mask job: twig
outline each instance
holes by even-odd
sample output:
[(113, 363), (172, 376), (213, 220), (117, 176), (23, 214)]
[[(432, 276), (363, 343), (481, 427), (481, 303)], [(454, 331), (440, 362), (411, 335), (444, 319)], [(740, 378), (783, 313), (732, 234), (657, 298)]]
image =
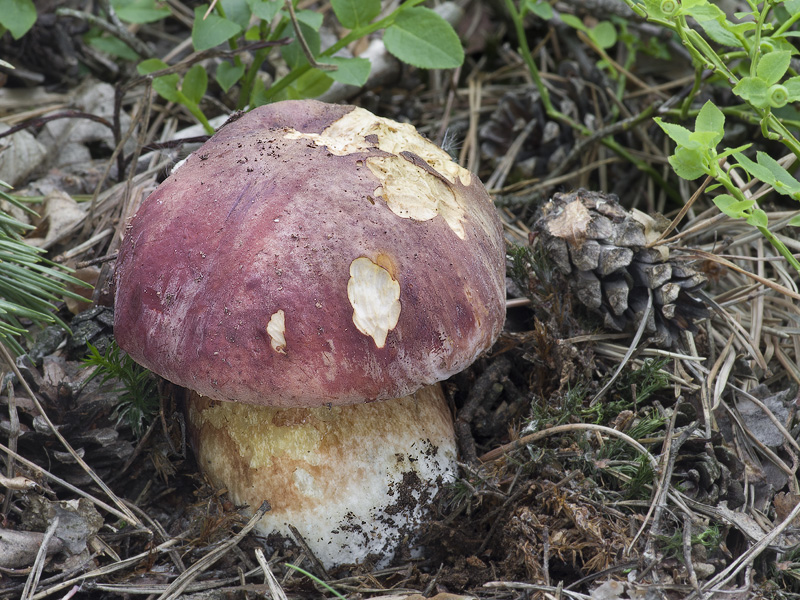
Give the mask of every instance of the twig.
[(49, 544), (54, 535), (59, 523), (59, 518), (57, 515), (49, 525), (46, 531), (40, 547), (38, 551), (31, 571), (23, 589), (21, 600), (29, 600), (38, 586), (41, 575), (45, 562)]
[(334, 71), (338, 70), (338, 65), (318, 63), (310, 49), (302, 33), (294, 8), (292, 0), (284, 0), (295, 32), (296, 38), (309, 64), (312, 68), (316, 68), (323, 71)]
[(75, 110), (70, 110), (45, 116), (30, 118), (4, 131), (0, 132), (0, 139), (22, 130), (32, 128), (37, 129), (50, 122), (61, 119), (84, 119), (93, 121), (113, 130), (113, 124), (106, 119), (93, 114)]
[[(20, 431), (20, 426), (13, 386), (11, 379), (8, 379), (8, 391), (9, 426), (8, 439), (9, 448), (16, 452), (18, 439)], [(5, 495), (2, 511), (3, 517), (7, 516), (13, 494), (13, 490), (9, 490)], [(15, 467), (15, 462), (14, 457), (9, 455), (7, 465), (7, 477), (10, 479), (14, 477)]]
[(311, 562), (312, 568), (317, 576), (324, 580), (328, 580), (329, 578), (327, 571), (306, 542), (302, 535), (296, 527), (290, 523), (288, 526), (297, 544), (307, 556)]
[(619, 438), (633, 447), (645, 456), (653, 469), (658, 469), (658, 462), (648, 450), (637, 441), (621, 431), (605, 426), (588, 423), (576, 423), (556, 426), (530, 434), (499, 447), (480, 456), (478, 460), (483, 463), (493, 461), (510, 452), (536, 442), (552, 435), (575, 431), (593, 431)]
[[(769, 548), (780, 535), (782, 535), (787, 528), (791, 527), (794, 521), (800, 514), (800, 503), (798, 503), (787, 517), (755, 544), (736, 558), (728, 567), (704, 584), (702, 591), (710, 591), (713, 593), (723, 590), (720, 589), (737, 576), (742, 569), (749, 565), (763, 552)], [(686, 599), (690, 600), (700, 595), (696, 593)]]
[(605, 394), (610, 387), (614, 383), (633, 354), (644, 332), (647, 322), (649, 316), (653, 306), (653, 292), (648, 287), (648, 301), (645, 310), (642, 314), (639, 326), (634, 336), (623, 359), (619, 364), (613, 375), (609, 380), (590, 402), (589, 407), (594, 406)]
[(201, 558), (175, 579), (158, 598), (158, 600), (170, 600), (180, 597), (193, 580), (197, 578), (201, 573), (222, 558), (247, 535), (270, 508), (269, 502), (264, 501), (245, 526), (235, 535)]
[[(154, 56), (154, 52), (148, 45), (137, 38), (123, 26), (118, 26), (107, 21), (91, 13), (70, 8), (62, 7), (55, 11), (56, 16), (61, 17), (69, 17), (79, 20), (103, 30), (120, 40), (141, 56), (146, 58), (150, 58)], [(105, 6), (105, 10), (113, 11), (108, 2), (104, 2)]]

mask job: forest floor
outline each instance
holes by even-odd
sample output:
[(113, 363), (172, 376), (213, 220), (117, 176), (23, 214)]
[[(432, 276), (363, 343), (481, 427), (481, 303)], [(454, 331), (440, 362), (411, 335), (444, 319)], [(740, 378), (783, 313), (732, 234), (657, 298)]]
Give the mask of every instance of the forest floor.
[[(157, 381), (157, 403), (138, 429), (120, 415), (120, 383), (89, 377), (87, 342), (104, 350), (113, 340), (113, 261), (128, 218), (175, 164), (206, 135), (186, 106), (162, 99), (135, 72), (135, 61), (113, 58), (87, 42), (91, 24), (53, 12), (82, 2), (41, 2), (38, 24), (20, 41), (0, 37), (0, 57), (15, 64), (0, 88), (0, 123), (19, 132), (1, 139), (0, 173), (38, 213), (30, 239), (95, 287), (93, 303), (58, 302), (59, 315), (72, 326), (72, 337), (52, 327), (35, 335), (24, 358), (0, 360), (3, 381), (0, 432), (4, 457), (2, 537), (18, 532), (14, 561), (0, 565), (0, 598), (244, 598), (279, 597), (549, 599), (800, 598), (800, 521), (798, 392), (800, 339), (799, 277), (755, 228), (721, 214), (699, 184), (677, 178), (668, 161), (673, 145), (651, 118), (679, 121), (671, 111), (692, 94), (691, 115), (709, 99), (722, 108), (736, 103), (729, 89), (708, 84), (696, 90), (693, 64), (678, 40), (633, 15), (622, 2), (556, 2), (558, 12), (575, 15), (590, 33), (612, 26), (618, 41), (606, 49), (564, 20), (527, 17), (523, 28), (559, 119), (549, 113), (522, 57), (504, 2), (459, 0), (455, 23), (467, 52), (461, 68), (430, 72), (393, 62), (385, 80), (331, 97), (412, 124), (483, 180), (503, 220), (508, 248), (508, 315), (506, 327), (493, 350), (444, 385), (455, 416), (461, 422), (459, 478), (440, 496), (435, 518), (423, 533), (425, 555), (380, 569), (365, 564), (324, 571), (300, 550), (276, 548), (265, 557), (244, 516), (200, 475), (181, 426), (179, 390)], [(621, 223), (647, 230), (646, 244), (631, 243), (632, 253), (655, 251), (684, 285), (678, 299), (663, 301), (663, 282), (648, 281), (635, 259), (620, 267), (642, 284), (644, 303), (606, 320), (585, 290), (577, 260), (587, 231), (562, 235), (553, 214), (574, 200), (593, 213), (610, 205)], [(191, 4), (169, 1), (170, 18), (127, 29), (170, 64), (192, 65)], [(787, 225), (797, 208), (775, 193), (760, 201), (773, 231), (796, 253), (798, 229)], [(236, 99), (212, 83), (199, 105), (214, 124), (235, 110)], [(759, 124), (729, 117), (725, 144), (752, 142), (773, 153), (775, 143), (761, 140)], [(302, 2), (301, 6), (330, 17), (329, 2)], [(58, 537), (57, 551), (37, 553), (46, 537)], [(282, 66), (276, 49), (266, 61), (274, 75)], [(210, 55), (200, 63), (212, 73), (221, 59)]]

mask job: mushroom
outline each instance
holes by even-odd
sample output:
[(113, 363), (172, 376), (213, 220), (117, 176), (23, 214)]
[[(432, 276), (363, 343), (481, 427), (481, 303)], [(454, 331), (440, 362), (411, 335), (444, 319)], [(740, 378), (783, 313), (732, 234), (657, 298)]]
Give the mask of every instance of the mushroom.
[(304, 100), (282, 102), (257, 108), (226, 124), (152, 193), (131, 220), (117, 258), (114, 331), (119, 345), (137, 362), (187, 390), (187, 423), (199, 466), (214, 485), (227, 488), (233, 501), (254, 510), (266, 499), (272, 508), (260, 522), (259, 532), (291, 541), (298, 534), (324, 566), (362, 562), (372, 555), (385, 565), (400, 546), (413, 545), (440, 489), (455, 477), (456, 448), (450, 411), (438, 382), (466, 368), (497, 339), (504, 320), (504, 240), (494, 205), (479, 180), (409, 125), (378, 117), (363, 109)]

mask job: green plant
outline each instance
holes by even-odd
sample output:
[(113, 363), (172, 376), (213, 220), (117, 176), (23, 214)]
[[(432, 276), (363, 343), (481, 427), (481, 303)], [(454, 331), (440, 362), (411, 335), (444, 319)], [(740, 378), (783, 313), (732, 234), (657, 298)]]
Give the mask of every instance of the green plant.
[(305, 576), (331, 593), (337, 598), (341, 600), (346, 600), (346, 597), (344, 596), (330, 585), (319, 578), (300, 567), (290, 563), (285, 563), (287, 567), (296, 571)]
[[(33, 226), (21, 222), (0, 207), (0, 340), (8, 345), (14, 353), (20, 354), (24, 352), (19, 340), (20, 336), (29, 337), (28, 328), (22, 321), (27, 320), (39, 326), (57, 324), (68, 330), (68, 326), (54, 312), (54, 304), (66, 296), (81, 300), (77, 294), (66, 290), (66, 283), (89, 287), (85, 283), (69, 275), (70, 270), (44, 258), (44, 250), (25, 243), (23, 236), (25, 232), (32, 230)], [(30, 207), (1, 188), (11, 188), (0, 180), (0, 201), (4, 201), (25, 212), (37, 215)]]
[(635, 410), (640, 406), (654, 393), (668, 386), (668, 376), (664, 368), (668, 359), (645, 359), (639, 369), (626, 369), (615, 383), (613, 388), (615, 392), (606, 399), (581, 409), (582, 419), (596, 423), (606, 425), (620, 414), (623, 410)]
[[(718, 549), (723, 539), (723, 534), (717, 524), (710, 524), (699, 532), (690, 536), (690, 545), (702, 545), (708, 550)], [(660, 543), (661, 549), (666, 558), (678, 558), (681, 562), (685, 562), (683, 539), (683, 534), (681, 530), (677, 530), (670, 536), (661, 535), (656, 537)]]
[(137, 437), (142, 434), (145, 424), (151, 419), (158, 409), (157, 381), (151, 372), (136, 363), (112, 341), (103, 355), (97, 348), (89, 343), (89, 355), (83, 361), (87, 367), (96, 367), (89, 379), (101, 376), (101, 385), (113, 380), (121, 382), (121, 387), (116, 390), (121, 392), (115, 412), (118, 423), (125, 419)]
[(0, 0), (0, 38), (8, 31), (16, 39), (21, 38), (35, 23), (37, 16), (36, 8), (32, 0)]
[[(718, 208), (732, 219), (744, 219), (759, 230), (793, 268), (800, 272), (800, 264), (779, 238), (770, 231), (767, 215), (753, 198), (737, 184), (734, 172), (738, 170), (748, 178), (757, 180), (770, 190), (800, 201), (800, 183), (789, 169), (800, 159), (800, 143), (795, 135), (799, 124), (788, 104), (800, 101), (800, 77), (791, 66), (791, 56), (799, 53), (790, 40), (798, 34), (790, 29), (800, 18), (800, 0), (790, 0), (763, 2), (747, 1), (751, 11), (737, 14), (735, 23), (718, 7), (707, 0), (624, 0), (637, 14), (674, 32), (692, 57), (696, 71), (695, 85), (680, 109), (672, 112), (672, 116), (685, 119), (703, 80), (703, 70), (710, 70), (716, 75), (715, 82), (729, 87), (743, 104), (732, 109), (722, 110), (709, 101), (696, 114), (694, 130), (659, 119), (655, 121), (678, 146), (669, 160), (676, 174), (689, 181), (705, 176), (709, 179), (707, 191), (720, 191), (713, 200)], [(739, 119), (758, 124), (765, 139), (781, 142), (789, 153), (779, 160), (763, 151), (757, 152), (754, 160), (744, 153), (753, 145), (748, 144), (735, 148), (719, 147), (724, 140), (726, 113)], [(705, 37), (688, 22), (689, 17), (705, 32)], [(800, 214), (788, 223), (800, 227)]]
[[(548, 20), (553, 14), (553, 9), (542, 0), (505, 0), (505, 5), (514, 26), (521, 56), (526, 65), (539, 94), (543, 108), (549, 118), (569, 126), (579, 135), (589, 138), (599, 134), (585, 125), (558, 110), (552, 102), (548, 88), (540, 74), (527, 40), (524, 24), (527, 14), (534, 14)], [(599, 141), (610, 150), (638, 169), (648, 174), (668, 195), (676, 200), (680, 200), (680, 196), (661, 176), (654, 168), (638, 158), (615, 140), (612, 135), (599, 135)], [(560, 15), (562, 19), (566, 16), (566, 21), (584, 34), (595, 46), (608, 63), (608, 58), (602, 48), (617, 39), (617, 31), (609, 21), (592, 28), (587, 27), (578, 19), (565, 15)], [(650, 117), (656, 107), (650, 107), (625, 125), (629, 127)]]
[[(380, 30), (384, 30), (384, 42), (388, 51), (402, 61), (420, 68), (430, 69), (455, 68), (463, 62), (463, 49), (457, 35), (450, 25), (434, 11), (418, 5), (424, 0), (408, 0), (382, 18), (380, 0), (331, 0), (331, 6), (338, 21), (349, 33), (327, 49), (322, 50), (319, 30), (323, 21), (322, 14), (308, 10), (295, 10), (294, 4), (280, 0), (221, 0), (210, 8), (206, 5), (196, 7), (191, 40), (196, 51), (207, 50), (225, 43), (235, 51), (242, 41), (274, 43), (285, 37), (292, 41), (281, 48), (281, 53), (290, 71), (267, 88), (256, 75), (270, 52), (270, 47), (255, 50), (251, 64), (246, 65), (239, 56), (221, 63), (216, 72), (216, 81), (225, 92), (240, 84), (238, 107), (255, 106), (282, 99), (315, 97), (324, 92), (335, 81), (360, 87), (366, 82), (372, 68), (368, 59), (335, 55), (353, 42)], [(210, 133), (210, 126), (198, 106), (208, 84), (203, 70), (195, 66), (181, 79), (176, 73), (154, 77), (154, 87), (165, 99), (185, 105)], [(149, 74), (168, 68), (161, 59), (148, 59), (138, 65), (140, 74)]]

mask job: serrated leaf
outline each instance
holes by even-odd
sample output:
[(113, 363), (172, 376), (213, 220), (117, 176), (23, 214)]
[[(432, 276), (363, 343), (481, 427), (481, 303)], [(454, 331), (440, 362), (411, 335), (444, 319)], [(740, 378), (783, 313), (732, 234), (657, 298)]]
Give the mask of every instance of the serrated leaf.
[(782, 79), (789, 67), (791, 58), (791, 53), (787, 51), (771, 51), (761, 57), (756, 68), (756, 72), (757, 76), (765, 81), (768, 86), (778, 82)]
[(36, 7), (31, 0), (0, 0), (0, 24), (7, 29), (12, 35), (14, 39), (20, 39), (34, 24), (37, 17)]
[(250, 7), (252, 14), (268, 23), (272, 21), (275, 16), (284, 4), (281, 0), (248, 0), (248, 4)]
[(160, 59), (152, 58), (143, 61), (137, 65), (137, 72), (141, 75), (146, 75), (156, 71), (168, 68), (168, 64)]
[(325, 57), (325, 63), (336, 65), (338, 67), (336, 71), (330, 71), (326, 72), (328, 76), (334, 80), (343, 84), (359, 87), (363, 86), (366, 82), (371, 70), (371, 63), (368, 59), (360, 58), (355, 58), (335, 57)]
[(705, 157), (701, 150), (697, 149), (690, 149), (682, 147), (678, 147), (673, 155), (668, 158), (669, 162), (676, 174), (682, 178), (691, 181), (707, 174), (707, 168), (704, 162)]
[(767, 108), (769, 104), (768, 86), (765, 80), (757, 77), (744, 77), (733, 87), (733, 92), (755, 107), (760, 108)]
[(238, 35), (243, 30), (240, 26), (234, 22), (227, 19), (223, 18), (212, 12), (204, 19), (203, 17), (209, 7), (205, 4), (195, 8), (195, 17), (192, 30), (192, 41), (195, 49), (200, 51), (209, 49), (217, 46)]
[(688, 147), (694, 145), (691, 139), (691, 131), (688, 129), (680, 125), (665, 122), (660, 118), (655, 118), (654, 120), (674, 142), (680, 146)]
[(800, 193), (800, 183), (783, 167), (773, 158), (764, 152), (758, 151), (756, 157), (758, 162), (754, 162), (745, 155), (737, 153), (734, 156), (741, 166), (752, 176), (767, 184), (771, 185), (776, 191), (784, 195), (792, 196)]
[(740, 201), (728, 194), (721, 194), (712, 199), (719, 210), (728, 216), (735, 219), (745, 218), (747, 213), (754, 204), (753, 200)]
[(763, 210), (759, 208), (755, 208), (746, 219), (746, 222), (751, 225), (757, 227), (767, 227), (769, 223), (767, 214)]
[(714, 41), (720, 44), (730, 46), (740, 46), (741, 42), (738, 39), (732, 32), (734, 25), (727, 20), (724, 12), (718, 7), (706, 1), (692, 6), (689, 6), (685, 0), (682, 4), (682, 13), (693, 17), (700, 25), (709, 37)]
[(721, 110), (710, 101), (707, 101), (698, 113), (695, 123), (695, 131), (712, 132), (714, 136), (711, 142), (711, 146), (715, 147), (722, 139), (724, 132), (725, 117)]
[(770, 182), (777, 191), (786, 195), (791, 195), (800, 193), (800, 183), (776, 160), (768, 154), (762, 151), (757, 151), (757, 160), (758, 164), (767, 169), (773, 178), (773, 182)]
[(352, 30), (366, 26), (376, 18), (381, 10), (381, 4), (380, 0), (331, 0), (331, 5), (336, 16), (340, 23), (346, 28)]
[(734, 153), (733, 156), (741, 167), (751, 176), (763, 182), (768, 183), (773, 179), (769, 169), (753, 161), (742, 153)]
[(186, 98), (195, 104), (199, 104), (207, 88), (208, 80), (207, 74), (204, 68), (200, 64), (195, 64), (186, 72), (181, 85), (181, 90)]
[(458, 67), (464, 60), (463, 48), (457, 34), (445, 20), (432, 10), (422, 7), (416, 7), (399, 11), (394, 22), (384, 33), (384, 43), (388, 51), (398, 59), (413, 66), (426, 69), (445, 69)]
[(171, 15), (171, 11), (164, 6), (158, 7), (155, 0), (112, 0), (111, 4), (118, 17), (122, 20), (129, 23), (140, 24), (155, 22), (163, 19)]
[(228, 92), (231, 87), (236, 84), (243, 75), (245, 71), (244, 65), (235, 65), (227, 61), (223, 61), (218, 65), (215, 76), (216, 80), (224, 92)]

